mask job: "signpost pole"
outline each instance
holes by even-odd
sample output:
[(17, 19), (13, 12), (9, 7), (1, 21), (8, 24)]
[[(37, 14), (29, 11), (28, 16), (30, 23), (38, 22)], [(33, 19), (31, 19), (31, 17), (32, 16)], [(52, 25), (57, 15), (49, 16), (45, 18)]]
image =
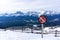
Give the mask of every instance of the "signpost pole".
[(42, 33), (41, 36), (43, 39), (43, 24), (41, 24), (42, 29), (41, 32)]
[(46, 21), (46, 17), (43, 15), (41, 15), (38, 19), (38, 20), (41, 25), (42, 30), (41, 31), (41, 36), (43, 39), (43, 33), (44, 25), (43, 25)]

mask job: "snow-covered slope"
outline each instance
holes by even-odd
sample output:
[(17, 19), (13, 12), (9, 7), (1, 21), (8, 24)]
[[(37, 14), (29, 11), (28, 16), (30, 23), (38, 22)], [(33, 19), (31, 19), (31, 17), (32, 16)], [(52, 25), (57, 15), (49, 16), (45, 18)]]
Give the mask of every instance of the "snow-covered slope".
[(27, 33), (17, 32), (8, 30), (6, 31), (0, 31), (0, 39), (3, 40), (60, 40), (60, 37), (54, 37), (54, 34), (44, 34), (44, 36), (45, 37), (41, 38), (41, 34), (37, 34)]

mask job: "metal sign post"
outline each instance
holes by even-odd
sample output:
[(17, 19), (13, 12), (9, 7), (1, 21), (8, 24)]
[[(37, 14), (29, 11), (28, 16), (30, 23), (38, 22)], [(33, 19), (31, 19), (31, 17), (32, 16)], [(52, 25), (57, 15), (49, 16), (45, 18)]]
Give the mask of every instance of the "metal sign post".
[(38, 19), (38, 21), (41, 25), (42, 29), (41, 32), (41, 36), (43, 39), (43, 30), (44, 26), (43, 25), (46, 21), (46, 17), (43, 15), (41, 15)]
[(43, 24), (41, 24), (42, 29), (41, 32), (42, 33), (41, 37), (43, 38), (43, 27), (44, 29)]

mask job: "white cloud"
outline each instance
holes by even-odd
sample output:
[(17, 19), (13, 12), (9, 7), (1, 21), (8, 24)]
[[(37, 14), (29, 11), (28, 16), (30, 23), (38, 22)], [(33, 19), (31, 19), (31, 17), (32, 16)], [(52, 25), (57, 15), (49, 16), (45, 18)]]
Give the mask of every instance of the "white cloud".
[(60, 9), (60, 0), (1, 0), (3, 1), (0, 0), (0, 12), (14, 12), (18, 10), (24, 11), (31, 10), (35, 10), (40, 11), (41, 9), (44, 10), (52, 10), (59, 11)]
[(57, 18), (55, 19), (53, 20), (55, 21), (59, 21), (59, 19)]
[(50, 22), (59, 21), (59, 18), (57, 18), (55, 19), (50, 21)]

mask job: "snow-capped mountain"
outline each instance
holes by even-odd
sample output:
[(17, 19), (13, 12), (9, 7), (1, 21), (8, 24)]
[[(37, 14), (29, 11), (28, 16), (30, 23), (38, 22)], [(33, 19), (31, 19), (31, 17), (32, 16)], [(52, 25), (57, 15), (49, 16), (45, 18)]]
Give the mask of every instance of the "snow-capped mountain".
[(53, 15), (60, 14), (60, 12), (48, 11), (27, 11), (26, 13), (20, 12), (22, 11), (18, 11), (14, 13), (6, 13), (2, 14), (1, 12), (0, 16), (27, 16), (25, 15), (32, 16), (38, 16), (39, 17), (41, 15)]
[(44, 24), (47, 26), (51, 26), (60, 25), (60, 13), (59, 12), (49, 11), (38, 11), (40, 12), (34, 11), (30, 11), (23, 13), (25, 12), (18, 11), (14, 13), (10, 13), (0, 14), (0, 28), (4, 28), (17, 26), (28, 26), (29, 24), (30, 27), (36, 24), (36, 25), (40, 25), (38, 21), (39, 16), (41, 15), (45, 15), (47, 19), (47, 22)]

